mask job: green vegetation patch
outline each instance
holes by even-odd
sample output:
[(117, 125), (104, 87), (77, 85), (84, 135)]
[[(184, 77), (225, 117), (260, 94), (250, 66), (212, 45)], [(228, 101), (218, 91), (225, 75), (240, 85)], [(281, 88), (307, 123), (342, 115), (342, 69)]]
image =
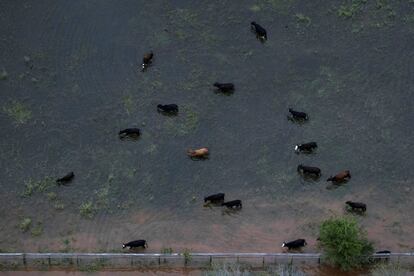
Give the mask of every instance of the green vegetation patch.
[(363, 264), (368, 263), (370, 255), (373, 253), (373, 247), (366, 237), (366, 233), (359, 227), (354, 217), (344, 217), (342, 218), (332, 218), (324, 221), (321, 225), (319, 231), (319, 242), (325, 253), (323, 258), (330, 264), (337, 266), (343, 270), (348, 270), (359, 267)]
[(39, 222), (38, 222), (35, 227), (33, 227), (31, 231), (31, 235), (35, 237), (40, 236), (43, 234), (43, 225)]
[(355, 15), (362, 10), (363, 6), (367, 3), (367, 0), (352, 0), (350, 3), (346, 4), (340, 6), (337, 12), (340, 17), (347, 18), (347, 19), (351, 18)]
[(301, 13), (297, 13), (296, 15), (295, 13), (295, 18), (297, 22), (298, 23), (303, 24), (307, 26), (309, 26), (311, 24), (311, 20), (310, 17), (306, 16), (305, 15)]
[(93, 204), (94, 203), (90, 201), (88, 202), (82, 203), (80, 207), (79, 206), (80, 214), (81, 216), (85, 218), (89, 218), (90, 219), (94, 217), (95, 213), (95, 208)]
[(16, 125), (20, 125), (24, 124), (29, 120), (31, 119), (32, 115), (32, 113), (26, 106), (19, 102), (15, 101), (14, 101), (9, 104), (10, 105), (4, 106), (3, 107), (3, 112), (13, 119)]
[(22, 194), (23, 196), (27, 197), (31, 196), (34, 192), (44, 192), (48, 190), (50, 188), (54, 186), (55, 186), (55, 181), (50, 177), (45, 177), (44, 179), (37, 181), (30, 179), (25, 183), (25, 189)]
[(32, 221), (30, 218), (25, 218), (20, 222), (19, 227), (22, 232), (26, 232), (30, 229)]

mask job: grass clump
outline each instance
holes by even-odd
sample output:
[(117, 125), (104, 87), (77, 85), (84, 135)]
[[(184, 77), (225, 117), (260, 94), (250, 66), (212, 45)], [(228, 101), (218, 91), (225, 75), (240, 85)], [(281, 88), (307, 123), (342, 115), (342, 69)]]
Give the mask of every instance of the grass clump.
[(3, 68), (0, 72), (0, 80), (4, 80), (8, 79), (8, 75), (7, 71)]
[(173, 249), (170, 247), (168, 248), (162, 248), (161, 251), (162, 254), (172, 254), (173, 253)]
[(51, 201), (53, 201), (57, 199), (57, 194), (54, 192), (51, 192), (47, 193), (47, 198)]
[(184, 257), (185, 264), (189, 264), (187, 263), (189, 262), (192, 260), (191, 251), (189, 249), (185, 248), (183, 253), (182, 254)]
[(367, 0), (352, 0), (352, 2), (348, 5), (341, 5), (338, 10), (338, 15), (341, 17), (347, 18), (352, 18), (355, 14), (361, 10), (363, 6), (367, 3)]
[(81, 204), (80, 208), (80, 215), (85, 218), (89, 218), (89, 219), (93, 218), (93, 217), (95, 213), (95, 209), (92, 202), (91, 201)]
[(44, 179), (37, 181), (30, 179), (25, 184), (25, 189), (22, 194), (23, 196), (27, 197), (31, 196), (34, 192), (42, 192), (46, 191), (51, 187), (55, 185), (55, 181), (50, 177), (45, 177)]
[(16, 125), (21, 125), (25, 123), (30, 119), (31, 119), (32, 115), (31, 111), (25, 106), (21, 103), (16, 101), (12, 101), (8, 106), (4, 106), (3, 108), (3, 112), (13, 119)]
[(27, 232), (30, 228), (32, 221), (30, 218), (24, 218), (19, 225), (20, 230), (23, 232)]
[(368, 263), (370, 255), (373, 253), (373, 248), (371, 243), (366, 239), (366, 234), (358, 225), (354, 217), (344, 217), (342, 218), (332, 218), (325, 221), (321, 224), (319, 231), (319, 243), (325, 252), (324, 257), (330, 264), (337, 266), (343, 270), (348, 270), (359, 267), (363, 264)]
[(43, 231), (43, 227), (41, 223), (39, 222), (31, 231), (31, 235), (35, 237), (42, 235)]
[(369, 275), (376, 276), (406, 276), (410, 275), (410, 271), (401, 267), (402, 266), (398, 263), (395, 264), (393, 263), (389, 264), (381, 264), (377, 265), (374, 269), (371, 270), (371, 274)]
[(54, 204), (54, 209), (58, 211), (59, 211), (63, 210), (65, 206), (62, 202), (59, 201)]
[(311, 20), (310, 17), (303, 15), (305, 14), (297, 13), (299, 14), (295, 14), (295, 16), (297, 23), (306, 24), (304, 25), (309, 26), (311, 24)]

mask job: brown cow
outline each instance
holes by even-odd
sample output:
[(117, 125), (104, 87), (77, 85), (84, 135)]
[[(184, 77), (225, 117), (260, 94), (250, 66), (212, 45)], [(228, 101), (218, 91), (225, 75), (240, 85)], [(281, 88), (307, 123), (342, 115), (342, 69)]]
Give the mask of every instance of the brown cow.
[(343, 171), (334, 176), (329, 177), (327, 180), (328, 181), (337, 182), (337, 183), (346, 181), (350, 179), (351, 178), (350, 171), (348, 170), (344, 170), (346, 171)]

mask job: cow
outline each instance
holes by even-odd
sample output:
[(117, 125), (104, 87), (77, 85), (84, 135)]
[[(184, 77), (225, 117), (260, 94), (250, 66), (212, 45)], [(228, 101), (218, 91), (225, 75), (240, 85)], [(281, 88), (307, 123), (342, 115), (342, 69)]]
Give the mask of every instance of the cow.
[(283, 242), (282, 247), (282, 248), (287, 246), (288, 250), (294, 249), (298, 249), (307, 245), (306, 240), (304, 239), (298, 239), (293, 241), (287, 242)]
[(329, 177), (327, 180), (327, 181), (331, 181), (337, 183), (339, 183), (347, 181), (351, 178), (351, 175), (349, 170), (344, 170), (346, 171), (343, 171), (334, 176)]
[(56, 183), (60, 185), (60, 184), (64, 184), (63, 185), (69, 182), (73, 179), (75, 175), (74, 176), (74, 172), (70, 172), (68, 173), (64, 176), (56, 180)]
[(120, 130), (118, 134), (120, 139), (122, 139), (126, 137), (136, 138), (140, 136), (140, 129), (138, 128), (126, 128), (128, 129)]
[(219, 91), (224, 92), (233, 92), (235, 88), (233, 83), (220, 83), (216, 82), (212, 85), (215, 86)]
[(288, 110), (291, 115), (292, 116), (287, 118), (292, 119), (299, 121), (306, 121), (310, 118), (309, 117), (305, 112), (302, 112), (296, 111), (291, 108), (288, 109)]
[(301, 144), (297, 144), (295, 147), (295, 152), (298, 153), (303, 152), (310, 153), (317, 148), (317, 143), (315, 142), (308, 142), (310, 143)]
[(209, 149), (207, 147), (203, 147), (203, 148), (192, 150), (194, 149), (188, 149), (186, 154), (192, 158), (196, 158), (200, 159), (205, 158), (209, 155)]
[(146, 248), (148, 247), (148, 245), (146, 241), (147, 240), (133, 240), (135, 241), (131, 241), (127, 243), (123, 244), (123, 248), (129, 247), (129, 249), (141, 247)]
[(346, 203), (351, 209), (353, 211), (366, 212), (367, 207), (366, 204), (359, 202), (346, 201)]
[(215, 204), (219, 203), (223, 203), (224, 201), (225, 194), (223, 193), (219, 193), (215, 194), (205, 197), (204, 200), (205, 203), (211, 203)]
[(321, 170), (318, 168), (317, 167), (305, 166), (301, 164), (299, 166), (298, 164), (297, 170), (298, 172), (303, 174), (304, 175), (313, 175), (317, 177), (320, 177), (321, 175)]
[(242, 208), (242, 204), (241, 200), (232, 200), (234, 201), (223, 202), (221, 205), (231, 209), (240, 209)]
[(256, 33), (256, 37), (262, 41), (267, 40), (267, 33), (265, 29), (254, 21), (252, 23), (251, 21), (251, 26), (252, 30)]
[(157, 106), (157, 110), (160, 112), (171, 115), (176, 115), (178, 113), (179, 109), (178, 110), (178, 105), (174, 104), (165, 104), (167, 105), (158, 104)]
[(152, 60), (154, 55), (152, 51), (151, 52), (144, 54), (142, 62), (142, 71), (145, 71), (148, 66), (152, 63)]

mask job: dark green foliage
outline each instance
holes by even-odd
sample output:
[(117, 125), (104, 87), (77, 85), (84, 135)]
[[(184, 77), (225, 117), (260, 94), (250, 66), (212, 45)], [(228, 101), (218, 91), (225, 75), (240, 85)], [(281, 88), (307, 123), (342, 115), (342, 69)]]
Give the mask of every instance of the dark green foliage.
[(344, 270), (348, 270), (352, 268), (359, 267), (363, 264), (368, 262), (369, 257), (373, 252), (372, 244), (366, 239), (366, 234), (358, 225), (355, 219), (351, 217), (344, 217), (342, 218), (332, 218), (325, 221), (321, 224), (319, 238), (320, 246), (324, 249), (325, 253), (324, 257), (329, 263), (339, 267)]

